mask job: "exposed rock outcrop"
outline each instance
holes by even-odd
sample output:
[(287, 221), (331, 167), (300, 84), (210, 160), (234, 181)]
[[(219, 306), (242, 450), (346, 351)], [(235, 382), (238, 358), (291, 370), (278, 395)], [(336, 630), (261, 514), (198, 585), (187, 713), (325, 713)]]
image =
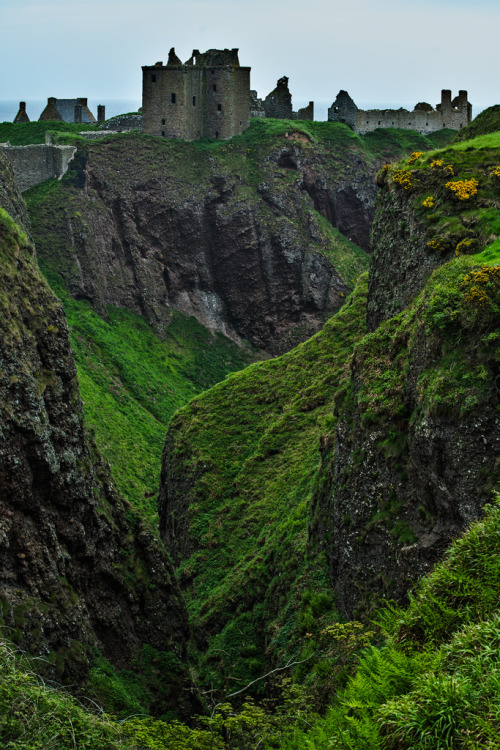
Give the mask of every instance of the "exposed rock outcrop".
[[(328, 146), (314, 145), (303, 133), (288, 133), (264, 141), (258, 158), (233, 143), (212, 151), (190, 144), (129, 136), (90, 146), (73, 161), (73, 171), (44, 203), (32, 208), (37, 247), (45, 263), (61, 272), (73, 296), (88, 298), (103, 315), (108, 303), (141, 312), (160, 334), (168, 326), (170, 306), (197, 318), (204, 326), (273, 353), (282, 352), (318, 330), (325, 318), (340, 306), (367, 258), (332, 227), (366, 250), (376, 189), (373, 183), (373, 166), (356, 150), (340, 153)], [(349, 181), (344, 177), (348, 161)], [(49, 234), (56, 242), (48, 243)]]
[[(175, 583), (169, 560), (164, 548), (117, 494), (108, 471), (100, 460), (84, 430), (83, 415), (64, 313), (37, 268), (33, 246), (6, 212), (0, 208), (0, 305), (2, 324), (0, 347), (0, 602), (5, 634), (22, 648), (44, 659), (49, 674), (77, 686), (85, 679), (95, 648), (118, 668), (129, 668), (145, 643), (158, 651), (170, 652), (176, 666), (169, 677), (171, 708), (185, 713), (190, 701), (183, 664), (187, 638), (187, 615)], [(0, 202), (13, 193), (12, 205), (20, 205), (11, 182), (10, 170), (0, 170)]]
[[(334, 433), (323, 446), (323, 483), (313, 503), (312, 540), (327, 551), (331, 577), (340, 611), (349, 618), (370, 610), (383, 598), (404, 601), (413, 582), (429, 570), (453, 540), (480, 516), (498, 477), (498, 457), (500, 453), (500, 420), (497, 413), (498, 392), (495, 386), (494, 346), (477, 353), (477, 338), (471, 337), (456, 357), (450, 357), (448, 347), (434, 331), (425, 333), (427, 325), (424, 302), (407, 321), (390, 320), (358, 345), (350, 365), (351, 377), (343, 406), (337, 406), (340, 418)], [(479, 402), (467, 409), (467, 400)]]
[(29, 232), (30, 228), (30, 222), (26, 205), (20, 193), (11, 164), (0, 150), (0, 206), (4, 208), (14, 220), (24, 231)]

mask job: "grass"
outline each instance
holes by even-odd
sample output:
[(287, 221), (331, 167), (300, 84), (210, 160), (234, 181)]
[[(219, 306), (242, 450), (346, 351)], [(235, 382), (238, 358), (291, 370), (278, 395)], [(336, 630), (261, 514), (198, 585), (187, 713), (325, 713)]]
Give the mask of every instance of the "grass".
[(175, 410), (234, 370), (240, 369), (255, 357), (255, 351), (237, 346), (220, 334), (213, 335), (193, 318), (188, 318), (172, 310), (172, 318), (165, 340), (160, 339), (142, 317), (124, 309), (109, 307), (106, 321), (100, 317), (86, 301), (73, 299), (66, 291), (60, 277), (45, 268), (48, 280), (63, 303), (70, 330), (70, 338), (76, 362), (86, 422), (93, 434), (101, 455), (109, 461), (115, 481), (122, 495), (151, 519), (157, 515), (156, 499), (159, 482), (161, 454), (168, 422)]
[[(204, 678), (220, 685), (220, 671), (243, 681), (265, 667), (265, 647), (279, 659), (301, 650), (301, 607), (286, 608), (286, 601), (300, 601), (305, 589), (323, 590), (327, 587), (326, 564), (322, 555), (307, 550), (307, 522), (317, 474), (321, 464), (320, 437), (328, 428), (335, 395), (354, 344), (363, 334), (364, 290), (363, 282), (344, 308), (326, 324), (321, 332), (283, 357), (250, 366), (194, 400), (174, 416), (167, 441), (170, 478), (184, 482), (187, 488), (181, 512), (189, 515), (189, 546), (195, 552), (182, 561), (179, 572), (196, 632), (215, 635), (203, 659)], [(319, 613), (310, 621), (312, 633), (320, 630), (322, 619)], [(178, 545), (186, 546), (186, 540), (171, 539), (173, 553)]]
[(18, 654), (5, 642), (0, 642), (0, 743), (5, 750), (73, 750), (77, 747), (81, 750), (118, 750), (131, 746), (110, 718), (104, 714), (96, 716), (83, 709), (82, 705), (63, 691), (51, 688), (38, 677), (31, 664)]
[(89, 131), (96, 131), (99, 129), (97, 125), (57, 122), (36, 121), (25, 123), (10, 123), (6, 122), (0, 123), (0, 143), (5, 142), (9, 142), (13, 146), (45, 143), (45, 138), (46, 132), (52, 132), (55, 136), (58, 134), (67, 134), (77, 136), (80, 132)]
[(469, 125), (458, 132), (455, 138), (455, 142), (470, 140), (479, 135), (497, 131), (500, 131), (500, 105), (494, 105), (481, 112)]
[(383, 642), (366, 649), (360, 656), (359, 665), (344, 689), (340, 690), (324, 719), (318, 720), (308, 733), (295, 726), (279, 746), (285, 750), (307, 747), (311, 750), (320, 750), (328, 738), (329, 748), (371, 750), (382, 749), (413, 750), (498, 748), (500, 741), (500, 708), (498, 688), (500, 677), (500, 620), (497, 609), (500, 586), (499, 552), (500, 548), (500, 506), (497, 502), (490, 506), (483, 520), (476, 522), (448, 551), (442, 563), (418, 585), (407, 608), (393, 606), (381, 609), (378, 618)]
[[(500, 177), (496, 176), (495, 169), (500, 166), (500, 131), (477, 136), (471, 140), (451, 144), (442, 150), (424, 153), (410, 165), (407, 161), (395, 166), (396, 171), (389, 170), (385, 179), (389, 191), (404, 190), (410, 200), (416, 219), (427, 235), (429, 253), (439, 253), (445, 261), (454, 255), (473, 254), (477, 255), (479, 251), (487, 250), (478, 260), (490, 264), (498, 263), (500, 246), (498, 238), (500, 234), (500, 215), (498, 209), (500, 198)], [(448, 185), (472, 180), (476, 182), (477, 191), (469, 197), (459, 199)], [(401, 179), (401, 174), (407, 181), (407, 189), (393, 181)], [(428, 208), (423, 202), (432, 198), (432, 204)]]

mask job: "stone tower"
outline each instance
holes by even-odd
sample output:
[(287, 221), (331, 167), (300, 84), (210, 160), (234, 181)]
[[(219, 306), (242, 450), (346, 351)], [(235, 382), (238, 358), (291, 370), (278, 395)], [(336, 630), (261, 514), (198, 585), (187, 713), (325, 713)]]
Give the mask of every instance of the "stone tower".
[(204, 53), (194, 50), (190, 59), (184, 65), (171, 48), (166, 66), (161, 61), (152, 66), (143, 66), (143, 132), (153, 135), (188, 140), (195, 140), (205, 137), (227, 139), (244, 131), (249, 124), (250, 67), (240, 67), (237, 49), (211, 50)]

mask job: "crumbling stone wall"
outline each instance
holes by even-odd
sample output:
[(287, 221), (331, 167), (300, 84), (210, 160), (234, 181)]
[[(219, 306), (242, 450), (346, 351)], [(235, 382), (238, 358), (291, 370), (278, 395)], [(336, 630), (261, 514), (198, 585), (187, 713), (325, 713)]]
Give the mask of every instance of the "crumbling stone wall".
[(13, 146), (2, 144), (0, 150), (8, 159), (11, 165), (17, 185), (22, 192), (50, 178), (63, 176), (67, 170), (70, 162), (76, 150), (75, 146), (60, 146), (41, 144), (22, 146)]
[(263, 105), (263, 99), (259, 98), (256, 90), (250, 90), (250, 118), (259, 117), (266, 117), (265, 111)]
[(172, 47), (166, 67), (161, 61), (152, 66), (143, 66), (143, 132), (154, 135), (187, 140), (194, 140), (205, 137), (226, 139), (242, 132), (249, 126), (250, 67), (240, 67), (237, 49), (211, 50), (204, 53), (194, 50), (190, 59), (183, 65)]
[(467, 98), (467, 91), (461, 90), (456, 98), (452, 100), (451, 90), (441, 90), (441, 103), (434, 108), (426, 103), (418, 103), (412, 112), (402, 108), (395, 110), (359, 110), (351, 98), (345, 91), (340, 91), (335, 101), (328, 110), (328, 120), (343, 122), (353, 129), (357, 133), (364, 134), (379, 128), (386, 128), (391, 127), (418, 131), (424, 134), (434, 132), (443, 128), (449, 128), (458, 130), (467, 125), (472, 119), (472, 108)]
[(293, 114), (292, 105), (292, 98), (288, 86), (288, 77), (283, 77), (277, 81), (277, 86), (264, 100), (263, 104), (266, 117), (278, 119), (292, 119)]
[(313, 121), (314, 119), (314, 102), (310, 101), (308, 105), (303, 108), (299, 108), (298, 111), (293, 113), (293, 119)]

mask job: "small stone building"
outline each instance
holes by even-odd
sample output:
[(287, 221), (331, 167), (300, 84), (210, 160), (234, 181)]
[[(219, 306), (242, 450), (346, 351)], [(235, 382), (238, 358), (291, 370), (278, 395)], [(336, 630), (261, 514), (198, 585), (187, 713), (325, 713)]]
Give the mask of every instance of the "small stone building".
[[(49, 97), (45, 108), (39, 117), (39, 121), (60, 121), (70, 123), (75, 123), (92, 124), (97, 121), (88, 107), (87, 98), (67, 99), (58, 99), (54, 97)], [(104, 121), (104, 109), (103, 105), (99, 105), (99, 115)]]
[(461, 90), (456, 98), (452, 100), (451, 90), (441, 90), (441, 102), (434, 109), (431, 105), (424, 102), (417, 104), (412, 112), (402, 108), (395, 110), (390, 109), (382, 110), (360, 110), (346, 91), (341, 90), (332, 106), (328, 110), (328, 121), (338, 121), (346, 124), (357, 133), (362, 134), (370, 132), (378, 128), (398, 128), (418, 131), (423, 134), (434, 132), (443, 128), (449, 128), (458, 130), (467, 125), (472, 119), (472, 108), (467, 97), (467, 91)]
[(166, 66), (161, 61), (152, 66), (143, 66), (143, 101), (142, 106), (143, 132), (153, 135), (188, 140), (195, 140), (205, 137), (227, 139), (244, 131), (249, 126), (250, 68), (239, 66), (238, 49), (210, 50), (204, 53), (194, 50), (190, 59), (184, 65), (171, 48)]

